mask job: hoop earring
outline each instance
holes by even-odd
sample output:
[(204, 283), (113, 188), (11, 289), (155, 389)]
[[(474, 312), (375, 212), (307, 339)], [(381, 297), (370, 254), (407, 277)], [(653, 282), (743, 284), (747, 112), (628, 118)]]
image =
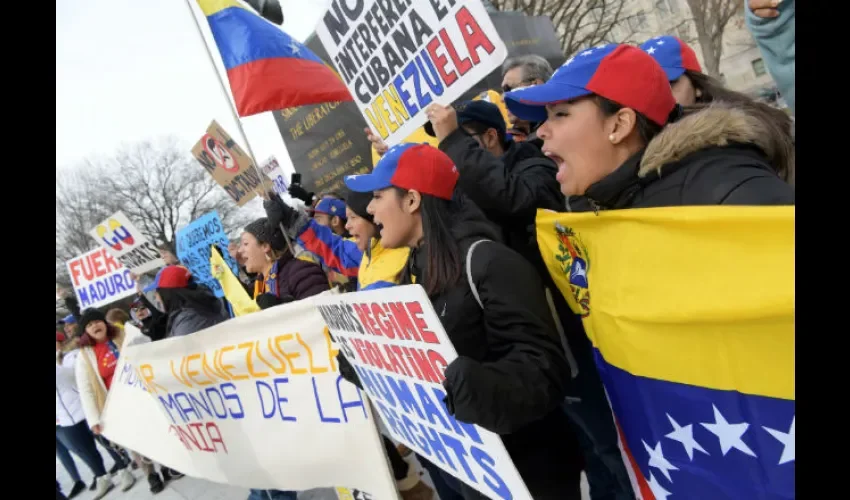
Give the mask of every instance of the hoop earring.
[(265, 254), (265, 258), (267, 262), (270, 262), (271, 260), (270, 256), (268, 255), (270, 254)]

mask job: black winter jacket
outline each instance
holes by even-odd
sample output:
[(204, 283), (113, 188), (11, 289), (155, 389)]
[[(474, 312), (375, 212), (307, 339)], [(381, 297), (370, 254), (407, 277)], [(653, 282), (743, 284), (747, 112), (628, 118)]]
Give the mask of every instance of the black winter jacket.
[(669, 125), (641, 151), (608, 176), (589, 187), (584, 196), (569, 197), (567, 207), (570, 211), (704, 205), (795, 205), (795, 189), (776, 174), (777, 164), (792, 162), (786, 149), (779, 147), (763, 134), (764, 127), (757, 116), (748, 114), (746, 110), (717, 104)]
[[(453, 221), (453, 235), (460, 248), (460, 256), (463, 263), (473, 242), (484, 239), (493, 240), (476, 246), (472, 259), (472, 276), (483, 304), (483, 310), (476, 300), (464, 274), (457, 286), (429, 298), (459, 356), (445, 370), (448, 409), (458, 420), (475, 424), (501, 435), (507, 449), (535, 499), (565, 499), (565, 491), (577, 490), (581, 466), (577, 444), (561, 408), (570, 374), (543, 291), (542, 282), (532, 266), (523, 257), (498, 241), (498, 232), (473, 205)], [(426, 282), (427, 246), (412, 251), (408, 267), (402, 274), (402, 284)]]
[[(565, 201), (556, 178), (557, 167), (552, 161), (544, 156), (535, 142), (512, 142), (509, 148), (500, 159), (485, 150), (471, 137), (458, 130), (442, 140), (439, 146), (454, 162), (460, 173), (458, 184), (466, 195), (483, 210), (487, 217), (502, 229), (505, 244), (528, 260), (535, 268), (552, 295), (554, 306), (557, 312), (572, 356), (578, 360), (577, 365), (593, 366), (592, 351), (579, 317), (572, 312), (551, 278), (540, 253), (536, 238), (535, 221), (537, 209), (564, 211)], [(590, 377), (586, 383), (594, 383), (603, 400), (601, 382), (598, 378)], [(537, 141), (535, 133), (532, 140)]]

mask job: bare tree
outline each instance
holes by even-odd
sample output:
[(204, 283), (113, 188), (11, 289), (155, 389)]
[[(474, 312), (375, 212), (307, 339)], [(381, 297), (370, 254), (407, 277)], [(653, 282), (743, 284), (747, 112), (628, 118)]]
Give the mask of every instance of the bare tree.
[(631, 29), (627, 20), (637, 18), (646, 13), (630, 11), (627, 6), (628, 2), (619, 0), (490, 0), (493, 6), (500, 11), (517, 11), (529, 16), (546, 16), (550, 17), (560, 38), (561, 46), (565, 56), (569, 57), (583, 49), (603, 43), (620, 42), (627, 42), (633, 33), (617, 37), (617, 28)]
[(723, 51), (723, 38), (728, 25), (735, 15), (741, 13), (744, 6), (744, 0), (686, 0), (692, 15), (698, 41), (702, 51), (705, 73), (718, 78), (720, 77), (720, 63)]
[(76, 167), (66, 171), (57, 171), (56, 198), (56, 261), (57, 279), (66, 278), (65, 261), (94, 248), (98, 245), (89, 233), (96, 225), (118, 210), (122, 210), (144, 235), (156, 243), (172, 243), (179, 228), (206, 213), (216, 209), (226, 229), (233, 232), (252, 219), (248, 210), (239, 208), (204, 170), (191, 155), (188, 147), (182, 147), (174, 137), (168, 137), (158, 141), (147, 141), (125, 147), (111, 157), (86, 160)]

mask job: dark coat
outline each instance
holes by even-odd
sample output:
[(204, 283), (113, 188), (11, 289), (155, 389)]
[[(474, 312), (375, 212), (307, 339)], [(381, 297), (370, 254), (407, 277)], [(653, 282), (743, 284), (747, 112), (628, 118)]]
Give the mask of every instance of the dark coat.
[(278, 260), (277, 281), (277, 295), (279, 299), (289, 295), (297, 301), (329, 290), (329, 285), (326, 275), (319, 264), (294, 258), (290, 252), (286, 251), (285, 255)]
[(749, 113), (746, 109), (716, 104), (667, 126), (645, 149), (632, 157), (610, 175), (589, 187), (585, 195), (570, 197), (567, 202), (567, 209), (573, 211), (703, 205), (795, 205), (795, 189), (777, 175), (777, 171), (792, 171), (788, 164), (793, 161), (793, 149), (786, 148), (776, 138), (766, 137), (765, 127), (759, 115)]
[[(581, 463), (579, 448), (561, 407), (570, 375), (570, 368), (565, 358), (543, 290), (541, 279), (527, 260), (500, 242), (497, 231), (473, 205), (453, 221), (453, 235), (460, 248), (462, 263), (471, 245), (481, 239), (493, 240), (477, 245), (472, 258), (472, 276), (484, 307), (476, 301), (465, 274), (456, 285), (429, 298), (459, 356), (445, 370), (448, 409), (458, 420), (475, 424), (501, 435), (506, 448), (535, 499), (566, 499), (571, 491), (578, 491)], [(427, 246), (412, 251), (409, 264), (402, 277), (402, 284), (426, 282)]]

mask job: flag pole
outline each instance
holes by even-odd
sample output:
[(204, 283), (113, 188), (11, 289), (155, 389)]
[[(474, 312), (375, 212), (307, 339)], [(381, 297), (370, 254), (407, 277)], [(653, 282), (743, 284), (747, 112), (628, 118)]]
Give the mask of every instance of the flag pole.
[(210, 63), (218, 80), (220, 88), (228, 104), (234, 119), (247, 147), (250, 156), (255, 166), (260, 173), (256, 158), (251, 147), (249, 139), (243, 128), (242, 123), (235, 106), (231, 98), (229, 90), (217, 68), (215, 59), (204, 37), (202, 28), (192, 7), (193, 0), (186, 0), (186, 4), (197, 30), (198, 34), (206, 52)]
[[(247, 135), (244, 129), (239, 115), (234, 103), (231, 99), (230, 93), (216, 65), (214, 57), (205, 39), (201, 25), (192, 7), (193, 0), (186, 0), (185, 4), (194, 23), (201, 42), (207, 54), (210, 63), (218, 81), (221, 90), (230, 109), (239, 131), (246, 145), (249, 155), (258, 174), (262, 187), (263, 183), (264, 175), (260, 169), (256, 158)], [(289, 236), (281, 225), (282, 231), (288, 247), (294, 257), (296, 253)], [(261, 193), (262, 198), (266, 197), (266, 193)]]

